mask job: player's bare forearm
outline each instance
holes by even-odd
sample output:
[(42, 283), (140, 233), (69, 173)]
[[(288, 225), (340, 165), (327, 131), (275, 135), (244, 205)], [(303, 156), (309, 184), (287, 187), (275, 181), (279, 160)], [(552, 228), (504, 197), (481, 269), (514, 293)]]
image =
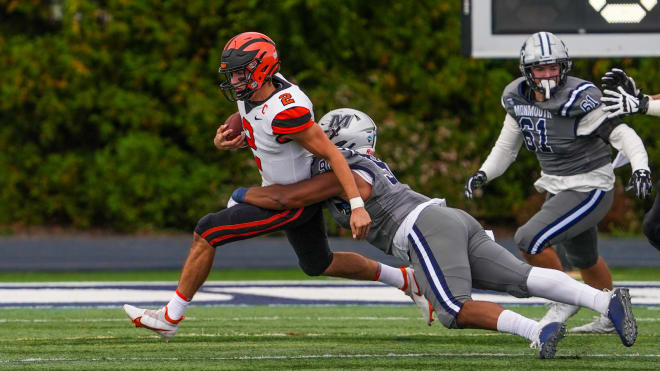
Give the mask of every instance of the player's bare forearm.
[(264, 187), (255, 187), (249, 188), (246, 194), (244, 202), (267, 209), (280, 210), (298, 208), (311, 205), (339, 195), (343, 192), (340, 184), (332, 172), (328, 172), (300, 182), (288, 185), (272, 185)]
[[(297, 208), (308, 206), (325, 200), (334, 197), (338, 197), (348, 200), (342, 189), (341, 185), (333, 172), (328, 172), (298, 183), (287, 185), (274, 185), (263, 187), (252, 187), (247, 190), (244, 202), (267, 209), (277, 210), (281, 210)], [(365, 201), (370, 197), (371, 191), (371, 185), (354, 173), (355, 181), (362, 197)]]
[(245, 197), (244, 202), (266, 209), (277, 210), (283, 210), (288, 209), (284, 202), (279, 196), (284, 192), (283, 188), (286, 186), (276, 185), (264, 187), (252, 187), (247, 190)]
[(309, 151), (319, 157), (325, 158), (330, 164), (346, 195), (350, 199), (359, 196), (358, 188), (353, 177), (349, 167), (344, 157), (334, 144), (329, 140), (318, 125), (312, 125), (311, 127), (299, 133), (288, 135), (299, 143)]
[[(344, 157), (329, 139), (318, 125), (313, 125), (300, 133), (291, 134), (290, 136), (309, 151), (318, 156), (325, 158), (330, 164), (348, 199), (352, 201), (360, 197), (357, 185), (349, 167)], [(371, 223), (371, 219), (363, 204), (351, 202), (351, 207), (352, 211), (350, 219), (350, 223), (353, 236), (356, 239), (363, 239), (367, 236)]]

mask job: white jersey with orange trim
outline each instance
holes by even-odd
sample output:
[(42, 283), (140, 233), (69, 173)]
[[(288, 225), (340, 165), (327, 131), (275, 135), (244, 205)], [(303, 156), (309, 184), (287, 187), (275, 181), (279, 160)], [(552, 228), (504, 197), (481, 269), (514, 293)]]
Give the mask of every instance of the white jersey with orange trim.
[(269, 98), (262, 102), (238, 101), (238, 108), (243, 121), (243, 130), (248, 146), (252, 149), (257, 165), (262, 177), (262, 186), (274, 184), (291, 184), (310, 178), (311, 174), (310, 167), (312, 160), (312, 154), (296, 142), (283, 136), (300, 132), (315, 124), (312, 101), (295, 85), (286, 80), (280, 73), (274, 75), (272, 81), (277, 90)]

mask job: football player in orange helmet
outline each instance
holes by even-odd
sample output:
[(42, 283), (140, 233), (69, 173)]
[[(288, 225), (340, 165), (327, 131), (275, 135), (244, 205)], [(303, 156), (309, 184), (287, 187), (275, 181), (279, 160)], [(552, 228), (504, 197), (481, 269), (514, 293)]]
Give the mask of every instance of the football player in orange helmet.
[[(285, 79), (279, 72), (279, 59), (274, 42), (266, 35), (256, 32), (244, 32), (230, 39), (223, 49), (219, 71), (226, 79), (219, 85), (228, 101), (236, 102), (243, 124), (243, 134), (227, 141), (229, 129), (222, 125), (217, 130), (213, 143), (220, 149), (235, 149), (247, 146), (251, 148), (264, 185), (294, 183), (310, 177), (313, 156), (324, 158), (332, 168), (343, 189), (343, 196), (349, 205), (350, 225), (355, 239), (364, 239), (368, 234), (371, 220), (350, 169), (344, 157), (314, 120), (313, 105), (307, 96), (294, 84)], [(310, 276), (322, 275), (365, 280), (377, 280), (402, 289), (421, 309), (428, 324), (432, 321), (432, 311), (428, 302), (417, 290), (413, 269), (394, 268), (351, 252), (333, 252), (329, 249), (321, 203), (282, 212), (263, 209), (249, 204), (240, 203), (201, 218), (195, 230), (193, 243), (181, 275), (177, 289), (167, 305), (156, 311), (125, 305), (124, 310), (136, 326), (151, 329), (165, 338), (170, 338), (175, 335), (189, 301), (205, 281), (214, 261), (216, 247), (230, 242), (253, 237), (283, 229), (298, 257), (301, 269)], [(246, 188), (239, 188), (231, 198), (240, 201)]]
[(268, 36), (255, 32), (247, 32), (238, 35), (228, 41), (223, 50), (219, 73), (224, 74), (226, 80), (220, 84), (220, 88), (227, 99), (233, 102), (250, 99), (253, 93), (263, 87), (265, 83), (270, 82), (274, 75), (279, 72), (279, 59), (275, 44)]

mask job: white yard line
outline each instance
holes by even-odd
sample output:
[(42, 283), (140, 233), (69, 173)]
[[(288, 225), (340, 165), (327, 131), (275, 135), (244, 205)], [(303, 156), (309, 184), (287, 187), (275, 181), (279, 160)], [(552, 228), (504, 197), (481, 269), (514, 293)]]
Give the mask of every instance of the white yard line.
[[(196, 305), (299, 305), (375, 304), (402, 305), (410, 303), (410, 299), (398, 289), (376, 282), (339, 280), (325, 281), (250, 281), (246, 282), (224, 281), (207, 282), (194, 297)], [(176, 285), (172, 282), (58, 282), (53, 283), (0, 283), (0, 307), (60, 306), (77, 307), (111, 307), (129, 303), (135, 305), (151, 306), (168, 302)], [(660, 306), (660, 282), (616, 282), (617, 286), (629, 286), (633, 305)], [(505, 293), (485, 292), (473, 293), (473, 300), (490, 301), (506, 305), (542, 305), (549, 301), (538, 298), (516, 298)]]
[[(323, 359), (354, 359), (377, 358), (413, 358), (436, 357), (452, 357), (471, 358), (490, 357), (507, 358), (509, 357), (526, 358), (530, 357), (530, 352), (526, 353), (453, 353), (418, 353), (396, 354), (392, 353), (384, 354), (333, 354), (311, 355), (283, 356), (246, 356), (224, 357), (210, 357), (206, 358), (196, 357), (123, 357), (77, 358), (30, 358), (18, 360), (0, 360), (0, 364), (42, 363), (55, 362), (128, 362), (133, 361), (142, 362), (165, 361), (237, 361), (276, 360)], [(619, 358), (623, 357), (628, 358), (660, 358), (660, 354), (581, 354), (579, 358)], [(563, 357), (558, 355), (557, 360)]]

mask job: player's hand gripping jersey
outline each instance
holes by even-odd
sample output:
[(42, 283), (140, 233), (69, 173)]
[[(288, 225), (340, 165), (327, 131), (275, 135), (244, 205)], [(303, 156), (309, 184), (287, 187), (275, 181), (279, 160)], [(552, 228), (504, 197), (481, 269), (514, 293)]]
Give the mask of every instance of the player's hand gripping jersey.
[(295, 85), (287, 81), (279, 72), (273, 77), (272, 81), (277, 90), (264, 102), (238, 101), (238, 106), (240, 114), (243, 119), (243, 128), (248, 146), (252, 149), (256, 163), (262, 177), (262, 186), (273, 184), (291, 184), (310, 177), (309, 167), (312, 161), (312, 154), (295, 142), (283, 136), (300, 132), (315, 124), (312, 104), (308, 97)]

